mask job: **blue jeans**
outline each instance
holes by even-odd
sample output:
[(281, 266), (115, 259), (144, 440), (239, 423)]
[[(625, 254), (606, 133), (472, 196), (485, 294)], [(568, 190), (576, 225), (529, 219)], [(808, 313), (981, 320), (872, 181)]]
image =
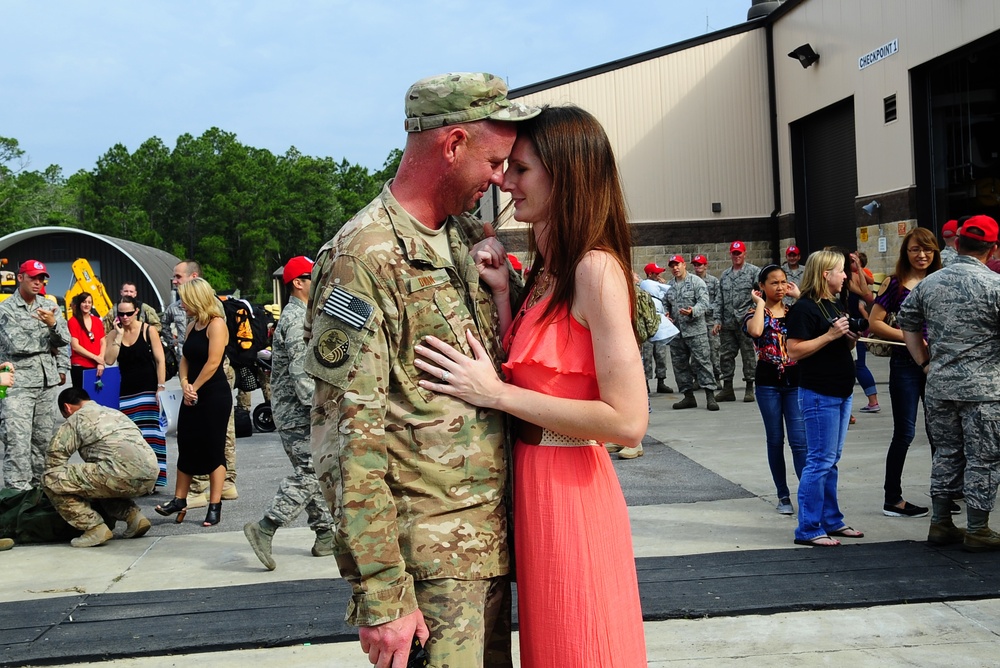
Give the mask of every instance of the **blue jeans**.
[(918, 404), (923, 398), (926, 381), (926, 374), (910, 357), (900, 358), (893, 356), (890, 360), (889, 390), (893, 421), (893, 434), (886, 458), (884, 487), (885, 503), (894, 505), (903, 500), (901, 485), (901, 477), (908, 449), (914, 437)]
[(852, 397), (841, 398), (825, 395), (799, 387), (799, 404), (806, 432), (807, 456), (798, 491), (799, 510), (798, 515), (799, 523), (795, 531), (795, 538), (801, 540), (812, 539), (844, 526), (844, 517), (839, 508), (837, 497), (838, 469), (837, 464), (841, 456), (851, 414)]
[(856, 355), (856, 380), (861, 386), (867, 398), (877, 393), (876, 382), (873, 375), (866, 365), (866, 353), (867, 349), (865, 343), (859, 341), (856, 345), (855, 351)]
[(765, 429), (768, 464), (779, 500), (790, 497), (789, 489), (786, 480), (786, 466), (783, 447), (786, 429), (793, 460), (793, 465), (797, 478), (801, 479), (806, 460), (806, 444), (804, 427), (798, 401), (798, 387), (761, 386), (757, 384), (755, 391), (758, 407), (762, 416)]

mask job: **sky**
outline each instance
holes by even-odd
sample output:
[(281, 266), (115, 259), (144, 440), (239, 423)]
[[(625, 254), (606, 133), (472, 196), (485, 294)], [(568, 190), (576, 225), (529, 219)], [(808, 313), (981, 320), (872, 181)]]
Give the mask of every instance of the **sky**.
[(403, 96), (411, 83), (426, 76), (452, 71), (488, 71), (505, 78), (511, 88), (529, 85), (743, 23), (752, 0), (537, 0), (521, 3), (474, 3), (457, 0), (422, 0), (406, 3), (387, 0), (155, 0), (137, 1), (3, 0), (5, 56), (0, 63), (0, 136), (17, 139), (29, 162), (23, 168), (39, 171), (57, 163), (66, 177), (80, 169), (93, 170), (99, 157), (119, 142), (133, 152), (144, 141), (156, 135), (171, 149), (184, 132), (197, 136), (213, 126), (235, 134), (241, 143), (283, 154), (293, 145), (302, 153), (380, 168), (391, 150), (403, 146)]

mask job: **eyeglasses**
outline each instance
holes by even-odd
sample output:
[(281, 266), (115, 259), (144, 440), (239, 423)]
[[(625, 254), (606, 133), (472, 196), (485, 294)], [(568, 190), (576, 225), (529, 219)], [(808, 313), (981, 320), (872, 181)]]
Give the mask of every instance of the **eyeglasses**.
[(910, 253), (916, 255), (933, 255), (934, 250), (927, 249), (920, 247), (911, 247), (906, 250)]
[(124, 311), (118, 310), (117, 313), (118, 316), (124, 318), (128, 318), (134, 316), (136, 312), (135, 310), (129, 311)]
[(743, 252), (741, 251), (733, 251), (732, 250), (731, 255), (735, 256), (739, 256), (743, 255)]
[(311, 280), (311, 274), (303, 274), (299, 276), (298, 275), (297, 279), (302, 280)]

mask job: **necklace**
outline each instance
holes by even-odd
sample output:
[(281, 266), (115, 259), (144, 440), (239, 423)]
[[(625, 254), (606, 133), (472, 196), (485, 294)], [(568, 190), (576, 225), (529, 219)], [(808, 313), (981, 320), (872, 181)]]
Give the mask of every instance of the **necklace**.
[(537, 304), (546, 293), (551, 285), (552, 279), (552, 274), (546, 271), (544, 267), (539, 270), (539, 273), (534, 285), (531, 293), (521, 309), (522, 316), (528, 310)]

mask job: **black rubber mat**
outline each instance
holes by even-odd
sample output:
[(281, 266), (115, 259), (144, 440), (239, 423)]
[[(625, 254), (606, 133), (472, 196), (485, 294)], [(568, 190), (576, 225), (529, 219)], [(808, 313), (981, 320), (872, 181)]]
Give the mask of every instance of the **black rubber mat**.
[[(86, 595), (0, 604), (0, 665), (58, 664), (126, 657), (178, 654), (357, 640), (356, 631), (342, 622), (350, 590), (343, 581), (323, 579), (228, 587), (119, 594)], [(647, 621), (815, 610), (1000, 597), (1000, 561), (995, 554), (967, 554), (956, 547), (933, 548), (923, 543), (907, 542), (849, 544), (842, 547), (747, 551), (637, 559), (643, 614)]]

